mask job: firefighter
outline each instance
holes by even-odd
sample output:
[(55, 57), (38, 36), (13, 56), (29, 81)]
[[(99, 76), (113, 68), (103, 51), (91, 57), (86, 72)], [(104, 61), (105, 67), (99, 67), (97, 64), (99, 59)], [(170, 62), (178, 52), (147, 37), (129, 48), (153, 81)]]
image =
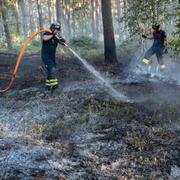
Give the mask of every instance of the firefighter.
[(143, 65), (147, 65), (151, 63), (150, 62), (149, 58), (154, 54), (156, 54), (156, 55), (158, 62), (160, 70), (161, 71), (163, 71), (166, 67), (163, 60), (163, 53), (167, 53), (167, 45), (168, 45), (167, 41), (167, 37), (165, 31), (161, 30), (160, 25), (159, 23), (152, 24), (153, 34), (148, 36), (146, 35), (142, 35), (142, 37), (148, 39), (152, 39), (154, 40), (153, 44), (150, 49), (146, 52), (142, 62)]
[(58, 87), (57, 71), (55, 57), (56, 53), (56, 49), (58, 45), (58, 44), (65, 45), (65, 41), (59, 34), (61, 30), (61, 28), (60, 24), (51, 24), (50, 28), (52, 32), (53, 33), (45, 32), (43, 35), (42, 45), (41, 54), (42, 60), (45, 65), (45, 66), (47, 70), (47, 77), (45, 85), (48, 89), (50, 89)]

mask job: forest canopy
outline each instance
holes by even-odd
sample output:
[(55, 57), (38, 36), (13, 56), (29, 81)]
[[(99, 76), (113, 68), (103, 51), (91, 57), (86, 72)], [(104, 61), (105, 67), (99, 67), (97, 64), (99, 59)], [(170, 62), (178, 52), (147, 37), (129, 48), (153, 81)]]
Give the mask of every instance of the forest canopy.
[[(1, 5), (0, 14), (0, 47), (5, 49), (19, 46), (34, 32), (44, 28), (49, 28), (50, 24), (54, 22), (59, 22), (62, 26), (62, 33), (65, 38), (69, 40), (82, 36), (86, 36), (98, 40), (103, 40), (102, 12), (100, 0), (28, 0), (1, 0), (0, 7)], [(157, 21), (160, 22), (170, 38), (173, 39), (172, 45), (178, 46), (179, 42), (177, 39), (179, 31), (179, 22), (178, 15), (179, 5), (177, 0), (151, 0), (147, 1), (143, 0), (112, 0), (111, 3), (114, 31), (116, 43), (122, 42), (132, 38), (133, 39), (139, 39), (142, 33), (148, 33), (151, 29), (151, 24)]]

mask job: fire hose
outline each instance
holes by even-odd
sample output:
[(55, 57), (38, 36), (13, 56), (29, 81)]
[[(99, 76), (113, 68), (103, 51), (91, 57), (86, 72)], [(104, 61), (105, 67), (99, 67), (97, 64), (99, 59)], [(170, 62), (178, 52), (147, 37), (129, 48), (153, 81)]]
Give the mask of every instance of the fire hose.
[[(16, 63), (13, 73), (9, 82), (6, 88), (2, 89), (0, 89), (0, 93), (4, 93), (8, 91), (12, 86), (16, 76), (18, 70), (23, 56), (26, 49), (29, 44), (32, 40), (33, 39), (39, 34), (43, 33), (44, 32), (51, 32), (49, 33), (53, 32), (49, 29), (43, 29), (41, 30), (40, 30), (37, 32), (31, 35), (24, 44), (19, 55), (17, 60)], [(64, 46), (66, 46), (67, 48), (67, 46), (64, 42)]]

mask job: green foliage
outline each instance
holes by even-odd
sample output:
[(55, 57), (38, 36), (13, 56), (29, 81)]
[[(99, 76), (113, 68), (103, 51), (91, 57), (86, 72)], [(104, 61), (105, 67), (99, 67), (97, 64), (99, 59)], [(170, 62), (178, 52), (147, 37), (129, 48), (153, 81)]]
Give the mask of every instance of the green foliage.
[(127, 139), (130, 144), (135, 148), (136, 148), (140, 151), (143, 151), (146, 147), (147, 149), (148, 144), (149, 144), (147, 136), (146, 138), (142, 137), (141, 137), (137, 134), (134, 132), (127, 132)]
[[(40, 51), (40, 45), (39, 48), (36, 44), (35, 46), (33, 45), (29, 45), (26, 49), (25, 53), (28, 54), (39, 53)], [(15, 44), (13, 47), (16, 51), (17, 53), (21, 51), (22, 47), (23, 46), (19, 44)]]
[(170, 1), (168, 0), (151, 0), (147, 1), (139, 0), (132, 0), (134, 1), (128, 0), (129, 5), (128, 8), (129, 11), (128, 12), (126, 19), (127, 24), (129, 28), (129, 30), (131, 34), (140, 33), (146, 32), (146, 29), (148, 29), (150, 25), (156, 21), (164, 22), (164, 21), (168, 19), (168, 12), (165, 11), (164, 8), (165, 10), (168, 6)]
[(19, 44), (20, 45), (23, 38), (24, 37), (20, 35), (16, 32), (13, 32), (11, 33), (12, 43), (15, 45)]
[(36, 40), (32, 40), (31, 45), (36, 47), (40, 47), (41, 45), (41, 41)]
[(169, 47), (174, 51), (180, 53), (180, 39), (178, 38), (176, 39), (174, 39), (169, 42)]
[[(18, 52), (20, 52), (22, 48), (22, 46), (23, 46), (25, 42), (21, 40), (24, 38), (16, 33), (13, 33), (12, 37), (13, 43), (13, 48)], [(28, 54), (35, 53), (39, 52), (40, 50), (41, 45), (41, 41), (37, 40), (33, 39), (35, 40), (32, 40), (31, 42), (28, 46), (25, 52), (26, 53)]]
[(89, 37), (81, 36), (82, 37), (75, 38), (70, 41), (70, 44), (75, 47), (78, 47), (86, 49), (95, 49), (99, 47), (99, 42), (96, 40)]
[(127, 51), (132, 50), (137, 47), (137, 42), (133, 39), (131, 40), (123, 41), (122, 43), (117, 46), (117, 50), (120, 51), (121, 51), (122, 54), (124, 52), (127, 53)]
[(90, 58), (95, 60), (97, 59), (101, 59), (103, 56), (104, 51), (103, 50), (103, 42), (95, 40), (95, 39), (89, 37), (81, 36), (82, 37), (72, 38), (74, 39), (70, 40), (70, 43), (69, 43), (73, 49), (77, 51), (77, 53), (84, 57), (85, 56), (86, 58)]
[(104, 99), (102, 100), (94, 98), (89, 98), (85, 104), (88, 104), (85, 106), (91, 107), (92, 111), (96, 113), (100, 113), (104, 116), (108, 116), (116, 119), (120, 119), (125, 116), (130, 116), (135, 112), (135, 108), (128, 104), (126, 104), (118, 100), (112, 99)]

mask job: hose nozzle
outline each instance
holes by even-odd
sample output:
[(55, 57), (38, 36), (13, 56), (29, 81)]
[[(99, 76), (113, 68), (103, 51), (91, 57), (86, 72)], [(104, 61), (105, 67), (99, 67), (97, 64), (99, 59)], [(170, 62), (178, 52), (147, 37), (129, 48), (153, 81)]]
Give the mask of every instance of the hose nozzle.
[(65, 47), (69, 47), (68, 46), (65, 42), (64, 45)]

